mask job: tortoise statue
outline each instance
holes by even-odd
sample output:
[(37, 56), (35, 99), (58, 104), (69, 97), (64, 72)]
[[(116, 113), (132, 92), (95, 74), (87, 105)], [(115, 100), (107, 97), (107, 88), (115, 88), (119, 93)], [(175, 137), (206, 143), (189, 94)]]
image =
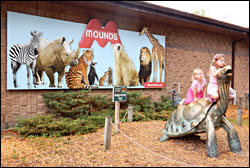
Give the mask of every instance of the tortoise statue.
[(206, 142), (206, 149), (208, 157), (217, 158), (218, 156), (218, 152), (217, 145), (216, 134), (215, 130), (222, 127), (226, 130), (229, 146), (231, 151), (235, 153), (241, 153), (242, 150), (239, 138), (235, 129), (231, 124), (225, 117), (225, 113), (228, 107), (229, 99), (229, 89), (231, 81), (232, 74), (232, 70), (230, 66), (225, 66), (217, 75), (219, 99), (215, 102), (211, 103), (208, 99), (204, 98), (198, 100), (187, 105), (178, 106), (176, 110), (172, 113), (165, 126), (163, 130), (163, 134), (160, 138), (161, 142), (165, 141), (173, 137), (180, 137), (188, 135), (206, 132), (207, 137)]

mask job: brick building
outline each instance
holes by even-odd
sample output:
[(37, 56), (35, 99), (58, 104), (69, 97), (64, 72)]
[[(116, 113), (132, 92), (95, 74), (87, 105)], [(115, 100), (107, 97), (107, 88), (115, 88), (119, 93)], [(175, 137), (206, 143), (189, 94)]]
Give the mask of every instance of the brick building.
[[(87, 24), (90, 19), (95, 18), (99, 19), (103, 27), (110, 20), (115, 22), (119, 29), (129, 30), (139, 32), (144, 25), (148, 26), (153, 34), (164, 35), (166, 38), (165, 49), (166, 53), (165, 64), (165, 88), (159, 89), (143, 89), (143, 94), (152, 96), (155, 101), (160, 100), (161, 95), (169, 95), (169, 91), (174, 88), (174, 83), (179, 82), (181, 85), (180, 95), (184, 98), (191, 84), (191, 75), (193, 70), (198, 67), (203, 69), (206, 75), (213, 57), (217, 53), (222, 53), (226, 55), (226, 62), (232, 66), (234, 74), (233, 78), (232, 87), (237, 91), (237, 98), (244, 97), (244, 94), (249, 93), (249, 29), (219, 21), (175, 10), (141, 2), (101, 1), (96, 2), (88, 1), (52, 1), (48, 2), (36, 1), (1, 1), (1, 128), (3, 129), (7, 126), (13, 126), (17, 121), (19, 116), (23, 118), (31, 117), (37, 114), (45, 114), (47, 110), (44, 103), (42, 94), (55, 90), (7, 90), (6, 82), (7, 76), (6, 68), (7, 56), (6, 45), (7, 47), (7, 11), (11, 11), (45, 17)], [(92, 90), (92, 94), (103, 94), (112, 95), (112, 90), (107, 89), (103, 90)]]

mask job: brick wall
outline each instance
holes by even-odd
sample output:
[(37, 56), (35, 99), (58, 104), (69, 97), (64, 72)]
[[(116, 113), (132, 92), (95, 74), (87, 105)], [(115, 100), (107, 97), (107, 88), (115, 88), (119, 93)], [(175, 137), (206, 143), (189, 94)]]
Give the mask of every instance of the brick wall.
[[(87, 24), (91, 18), (96, 18), (100, 20), (103, 26), (112, 19), (116, 23), (119, 29), (124, 29), (139, 32), (143, 25), (148, 25), (152, 34), (166, 35), (166, 48), (165, 71), (166, 87), (163, 89), (143, 89), (143, 95), (151, 95), (154, 101), (160, 100), (161, 95), (169, 95), (169, 91), (174, 88), (173, 82), (179, 82), (181, 85), (181, 97), (185, 98), (187, 91), (191, 84), (191, 79), (192, 71), (196, 68), (200, 68), (207, 74), (213, 56), (217, 53), (225, 53), (227, 64), (232, 65), (232, 58), (231, 54), (232, 48), (232, 40), (229, 36), (182, 27), (176, 27), (157, 22), (150, 20), (142, 20), (136, 17), (130, 17), (120, 14), (115, 14), (106, 12), (96, 11), (89, 9), (71, 7), (49, 2), (28, 2), (18, 1), (14, 2), (9, 1), (1, 2), (1, 128), (15, 125), (19, 117), (24, 118), (31, 117), (37, 114), (45, 114), (48, 110), (45, 106), (42, 95), (43, 93), (50, 92), (50, 90), (43, 90), (31, 91), (23, 90), (7, 91), (6, 86), (7, 74), (6, 70), (7, 58), (6, 54), (7, 34), (6, 32), (7, 22), (6, 18), (7, 14), (7, 10), (57, 19), (83, 23)], [(249, 93), (249, 50), (248, 43), (244, 42), (240, 42), (236, 44), (235, 73), (235, 82), (234, 86), (237, 93), (237, 97), (243, 97), (245, 93)], [(93, 90), (91, 94), (104, 94), (112, 96), (112, 90)]]
[(237, 93), (237, 98), (242, 97), (244, 97), (244, 94), (248, 93), (249, 95), (249, 43), (240, 42), (236, 44), (236, 48), (235, 69), (235, 77), (234, 88), (236, 89)]

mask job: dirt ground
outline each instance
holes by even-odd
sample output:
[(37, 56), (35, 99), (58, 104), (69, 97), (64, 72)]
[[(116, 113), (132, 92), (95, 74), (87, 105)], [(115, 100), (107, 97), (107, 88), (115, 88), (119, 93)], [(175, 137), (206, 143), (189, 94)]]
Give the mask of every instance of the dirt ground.
[[(1, 132), (1, 167), (20, 167), (24, 166), (49, 167), (65, 166), (76, 167), (84, 166), (105, 167), (115, 166), (132, 167), (192, 167), (196, 166), (201, 167), (249, 167), (249, 110), (243, 110), (243, 118), (246, 124), (239, 126), (233, 124), (236, 129), (239, 136), (243, 152), (240, 154), (232, 153), (229, 148), (226, 132), (222, 129), (216, 130), (219, 157), (216, 159), (207, 157), (206, 152), (206, 134), (204, 133), (193, 136), (171, 139), (165, 142), (159, 142), (161, 131), (164, 127), (166, 121), (131, 122), (133, 123), (121, 123), (120, 127), (121, 133), (115, 134), (112, 127), (111, 148), (104, 152), (103, 149), (103, 142), (104, 128), (99, 129), (97, 132), (84, 135), (80, 135), (51, 138), (38, 137), (30, 138), (19, 138), (13, 131), (9, 130)], [(227, 112), (227, 118), (231, 119), (235, 119), (237, 107), (231, 106)]]

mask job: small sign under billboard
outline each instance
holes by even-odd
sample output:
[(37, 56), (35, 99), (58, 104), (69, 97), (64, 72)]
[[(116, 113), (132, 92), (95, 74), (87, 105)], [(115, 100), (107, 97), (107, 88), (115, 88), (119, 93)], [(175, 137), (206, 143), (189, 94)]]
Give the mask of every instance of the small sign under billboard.
[(127, 87), (120, 86), (118, 87), (113, 87), (113, 97), (112, 101), (115, 102), (122, 102), (127, 101)]

